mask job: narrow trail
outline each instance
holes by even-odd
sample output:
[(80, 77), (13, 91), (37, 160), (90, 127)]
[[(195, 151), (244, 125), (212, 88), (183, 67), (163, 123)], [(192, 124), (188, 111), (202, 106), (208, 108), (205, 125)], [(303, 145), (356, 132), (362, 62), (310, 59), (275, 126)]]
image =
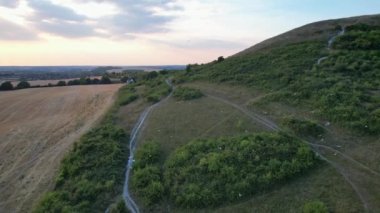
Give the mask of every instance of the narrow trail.
[[(324, 160), (332, 166), (341, 174), (344, 179), (352, 188), (360, 200), (366, 212), (369, 212), (369, 203), (365, 195), (361, 191), (359, 187), (351, 180), (344, 167), (338, 163), (330, 160), (320, 151), (316, 148), (326, 149), (340, 155), (340, 156), (349, 161), (357, 165), (360, 169), (364, 169), (374, 175), (378, 176), (380, 175), (378, 172), (374, 171), (361, 163), (355, 160), (349, 156), (331, 147), (324, 145), (313, 143), (309, 141), (305, 141), (304, 139), (297, 137), (302, 141), (303, 141), (307, 144), (312, 147), (315, 152), (320, 156), (322, 160)], [(240, 111), (252, 119), (273, 131), (281, 131), (281, 128), (277, 124), (262, 116), (232, 102), (223, 98), (214, 96), (208, 93), (207, 96), (216, 100), (220, 101), (233, 107)]]
[[(140, 116), (137, 122), (132, 130), (130, 139), (129, 144), (130, 153), (127, 165), (127, 169), (125, 175), (125, 180), (123, 190), (123, 198), (128, 209), (133, 213), (140, 213), (139, 208), (131, 196), (129, 190), (129, 182), (130, 176), (133, 166), (134, 159), (134, 155), (137, 143), (137, 138), (147, 118), (150, 114), (152, 110), (171, 97), (172, 93), (172, 91), (165, 99), (145, 109)], [(173, 86), (170, 81), (171, 80), (166, 80), (166, 82), (172, 89), (173, 91)], [(108, 209), (105, 211), (108, 212)]]
[[(344, 35), (346, 31), (344, 26), (343, 28), (342, 26), (341, 31), (339, 31), (336, 35), (331, 37), (328, 41), (327, 49), (330, 50), (332, 49), (332, 46), (337, 38), (340, 36)], [(326, 56), (319, 58), (317, 61), (317, 65), (320, 65), (324, 60), (328, 59), (328, 56)]]

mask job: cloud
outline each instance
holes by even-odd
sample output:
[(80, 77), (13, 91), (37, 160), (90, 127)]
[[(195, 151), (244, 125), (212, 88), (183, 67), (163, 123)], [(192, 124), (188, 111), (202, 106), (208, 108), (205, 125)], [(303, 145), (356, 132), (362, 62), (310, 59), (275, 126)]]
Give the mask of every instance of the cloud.
[(37, 39), (37, 35), (33, 32), (23, 27), (8, 21), (4, 20), (5, 19), (0, 19), (0, 29), (2, 29), (0, 32), (0, 40), (32, 40)]
[(12, 8), (14, 8), (18, 6), (20, 2), (20, 0), (0, 0), (0, 6)]
[(86, 17), (78, 14), (73, 10), (67, 7), (62, 6), (54, 4), (49, 1), (45, 0), (31, 0), (29, 1), (28, 2), (29, 6), (35, 11), (34, 18), (42, 20), (44, 19), (53, 20), (57, 20), (76, 21), (84, 21)]
[(76, 13), (73, 9), (55, 4), (49, 1), (45, 0), (30, 0), (28, 3), (29, 7), (33, 9), (34, 13), (29, 17), (29, 20), (39, 31), (56, 35), (63, 37), (74, 38), (85, 37), (89, 37), (99, 35), (94, 31), (94, 27), (86, 23), (87, 17)]
[(176, 18), (174, 16), (164, 15), (167, 11), (177, 11), (182, 9), (176, 5), (174, 0), (138, 0), (140, 1), (132, 0), (116, 0), (112, 1), (98, 0), (82, 0), (82, 2), (105, 2), (112, 3), (116, 5), (120, 11), (118, 14), (107, 16), (99, 20), (100, 27), (109, 30), (111, 34), (115, 34), (121, 36), (130, 34), (143, 33), (149, 33), (164, 32), (168, 31), (166, 24)]
[(60, 20), (51, 23), (47, 22), (41, 22), (36, 24), (37, 27), (44, 32), (45, 32), (57, 35), (64, 37), (73, 38), (87, 37), (96, 36), (97, 34), (93, 29), (92, 27), (85, 24), (72, 22), (68, 22)]
[[(72, 8), (55, 4), (50, 0), (29, 0), (28, 5), (34, 12), (28, 19), (38, 30), (64, 37), (74, 38), (77, 37), (89, 37), (93, 36), (102, 37), (107, 37), (115, 39), (128, 39), (135, 38), (137, 34), (164, 32), (168, 31), (165, 25), (176, 17), (164, 15), (165, 11), (180, 10), (174, 3), (174, 0), (113, 0), (78, 0), (74, 3), (83, 3), (94, 2), (101, 3), (105, 2), (116, 6), (118, 10), (116, 14), (105, 16), (98, 18), (90, 18), (80, 14), (75, 11), (72, 4)], [(96, 33), (100, 30), (103, 33)]]

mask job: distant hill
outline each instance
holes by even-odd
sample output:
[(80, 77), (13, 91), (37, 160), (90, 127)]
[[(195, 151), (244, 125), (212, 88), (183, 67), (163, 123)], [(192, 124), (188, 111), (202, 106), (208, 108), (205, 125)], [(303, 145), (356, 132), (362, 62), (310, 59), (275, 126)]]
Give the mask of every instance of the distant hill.
[(328, 38), (334, 35), (334, 34), (340, 26), (347, 26), (360, 23), (369, 25), (373, 26), (380, 26), (380, 14), (378, 15), (371, 15), (339, 19), (335, 19), (331, 20), (321, 21), (309, 24), (303, 26), (284, 33), (274, 37), (266, 40), (245, 50), (241, 52), (237, 53), (237, 55), (241, 55), (253, 53), (257, 51), (272, 47), (288, 44), (297, 43), (310, 40), (328, 40)]

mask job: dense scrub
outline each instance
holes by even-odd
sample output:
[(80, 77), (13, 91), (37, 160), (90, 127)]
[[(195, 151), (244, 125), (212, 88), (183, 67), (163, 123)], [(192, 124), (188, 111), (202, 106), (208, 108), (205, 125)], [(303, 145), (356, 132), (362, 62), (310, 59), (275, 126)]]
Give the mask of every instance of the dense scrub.
[(80, 141), (76, 142), (72, 151), (66, 157), (63, 161), (56, 181), (56, 185), (54, 191), (47, 193), (34, 212), (100, 212), (105, 209), (117, 192), (119, 192), (118, 187), (122, 182), (127, 153), (126, 143), (127, 137), (123, 130), (111, 124), (104, 124), (99, 127), (91, 131), (82, 137)]
[(162, 173), (160, 162), (161, 155), (161, 151), (159, 145), (153, 142), (150, 142), (143, 145), (137, 151), (135, 159), (136, 163), (134, 164), (133, 173), (132, 180), (131, 178), (132, 187), (137, 194), (143, 201), (148, 206), (156, 203), (162, 199), (164, 195), (164, 189)]
[(177, 150), (167, 161), (165, 165), (165, 183), (170, 193), (170, 197), (174, 203), (180, 206), (188, 208), (197, 208), (215, 206), (223, 203), (236, 201), (272, 187), (276, 183), (283, 182), (313, 166), (316, 162), (316, 158), (313, 152), (305, 145), (300, 141), (292, 137), (282, 134), (261, 133), (255, 135), (194, 141)]
[(129, 85), (122, 87), (119, 91), (119, 97), (117, 101), (120, 106), (126, 105), (134, 101), (138, 98), (138, 95), (136, 94), (136, 90), (134, 86), (135, 85)]
[[(114, 115), (120, 105), (126, 104), (130, 99), (130, 94), (133, 88), (125, 87), (119, 91), (116, 103), (100, 124), (89, 132), (82, 136), (80, 140), (75, 143), (73, 148), (66, 156), (61, 164), (53, 191), (47, 193), (42, 199), (34, 210), (35, 212), (103, 212), (121, 191), (124, 179), (125, 166), (128, 156), (128, 135), (119, 127), (114, 122)], [(120, 201), (115, 208), (123, 211)]]
[(317, 137), (323, 134), (326, 131), (322, 128), (324, 127), (319, 126), (316, 122), (308, 120), (302, 120), (292, 117), (287, 117), (283, 119), (282, 124), (286, 127), (288, 128), (295, 133), (302, 136), (310, 136)]
[[(327, 51), (326, 46), (327, 41), (311, 41), (295, 44), (280, 46), (251, 54), (243, 54), (231, 57), (219, 63), (214, 62), (202, 66), (192, 65), (183, 76), (189, 79), (202, 79), (220, 82), (238, 83), (247, 86), (271, 90), (273, 95), (267, 96), (266, 101), (279, 101), (294, 105), (301, 105), (314, 110), (317, 115), (362, 134), (380, 134), (380, 126), (379, 112), (380, 104), (380, 48), (379, 44), (380, 38), (380, 27), (360, 24), (346, 27), (346, 34), (336, 39), (332, 50)], [(329, 56), (317, 66), (317, 60), (322, 56)]]
[(160, 78), (156, 77), (154, 78), (149, 78), (142, 82), (145, 86), (145, 90), (143, 94), (143, 96), (148, 102), (155, 103), (159, 101), (164, 97), (168, 95), (171, 91), (172, 90), (170, 86), (166, 83), (163, 77)]
[(173, 93), (173, 97), (174, 97), (178, 100), (184, 100), (182, 101), (197, 99), (202, 97), (203, 95), (203, 94), (199, 89), (195, 89), (187, 87), (178, 87)]

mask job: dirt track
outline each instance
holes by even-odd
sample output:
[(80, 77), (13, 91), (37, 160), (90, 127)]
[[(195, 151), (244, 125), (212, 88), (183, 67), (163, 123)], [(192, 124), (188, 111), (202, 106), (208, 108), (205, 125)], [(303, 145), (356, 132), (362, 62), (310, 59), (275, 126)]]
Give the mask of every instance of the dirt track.
[(99, 119), (111, 104), (115, 93), (121, 85), (80, 86), (28, 89), (0, 93), (0, 212), (29, 212), (32, 206), (40, 197), (43, 193), (53, 186), (53, 180), (62, 158), (71, 145)]

